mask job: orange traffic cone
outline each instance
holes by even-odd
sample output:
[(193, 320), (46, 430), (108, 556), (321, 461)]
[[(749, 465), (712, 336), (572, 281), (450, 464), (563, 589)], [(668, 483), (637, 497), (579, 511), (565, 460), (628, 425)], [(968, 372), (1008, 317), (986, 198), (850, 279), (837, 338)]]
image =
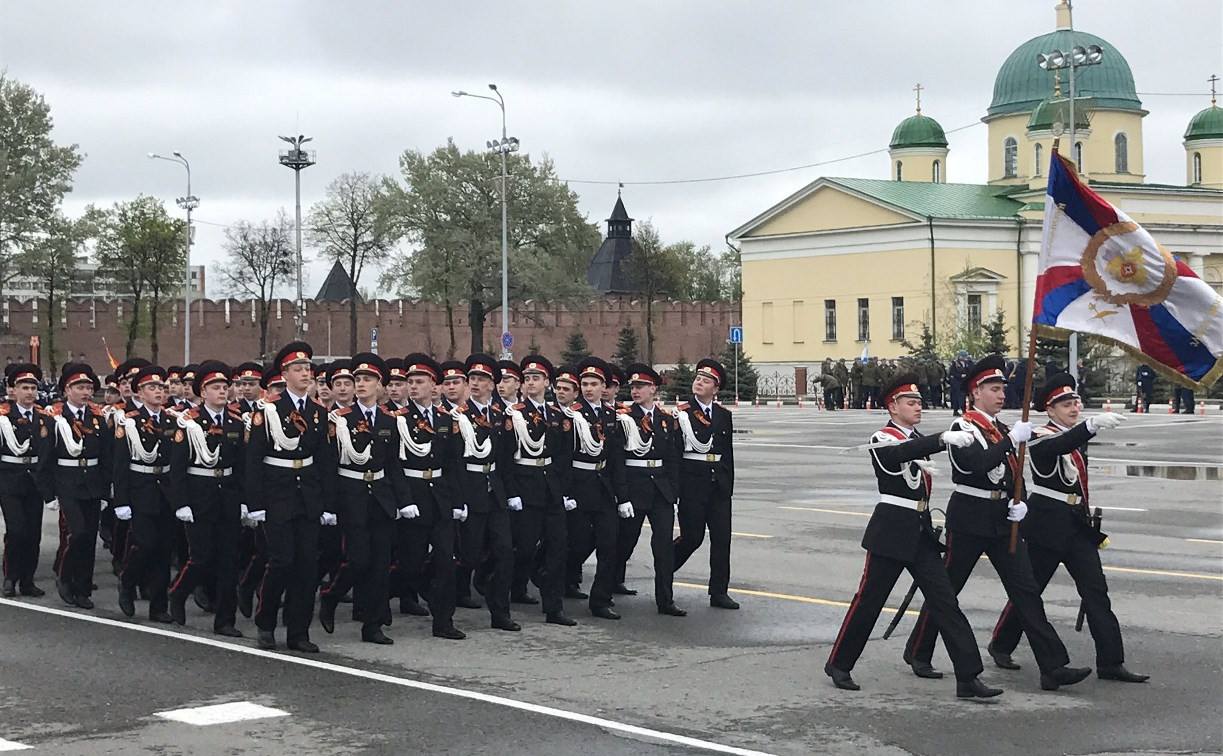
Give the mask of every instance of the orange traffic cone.
[(1137, 414), (1144, 414), (1144, 407), (1141, 395), (1137, 396), (1135, 412)]
[(1204, 417), (1206, 413), (1206, 406), (1204, 401), (1199, 406), (1199, 415)]
[(1105, 412), (1111, 412), (1111, 398), (1106, 398), (1104, 409)]
[(1174, 414), (1173, 404), (1170, 402), (1168, 408), (1167, 414), (1172, 415), (1170, 414)]

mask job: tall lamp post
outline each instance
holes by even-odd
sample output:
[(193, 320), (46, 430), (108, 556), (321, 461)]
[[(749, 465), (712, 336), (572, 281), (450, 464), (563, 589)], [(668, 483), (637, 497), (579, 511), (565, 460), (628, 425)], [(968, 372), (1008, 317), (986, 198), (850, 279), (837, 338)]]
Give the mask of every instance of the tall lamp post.
[(178, 151), (174, 151), (171, 157), (165, 157), (155, 153), (148, 153), (149, 159), (159, 159), (180, 164), (186, 169), (187, 177), (187, 195), (176, 199), (176, 204), (186, 210), (186, 253), (184, 287), (184, 350), (183, 365), (190, 364), (190, 352), (191, 318), (190, 307), (192, 295), (191, 288), (191, 252), (192, 238), (191, 219), (192, 211), (199, 206), (199, 199), (192, 194), (191, 187), (191, 171), (189, 161)]
[(500, 139), (491, 140), (486, 142), (487, 149), (500, 153), (501, 171), (501, 208), (502, 224), (501, 267), (501, 359), (508, 359), (512, 358), (512, 338), (508, 328), (508, 227), (507, 204), (507, 154), (519, 151), (519, 139), (507, 137), (505, 105), (503, 97), (495, 84), (488, 84), (495, 97), (473, 94), (461, 90), (452, 92), (453, 97), (469, 97), (488, 100), (498, 105), (502, 116), (502, 130)]
[(295, 338), (301, 340), (304, 336), (304, 318), (302, 241), (301, 196), (300, 174), (302, 169), (315, 164), (316, 151), (303, 151), (302, 144), (312, 141), (312, 137), (299, 136), (278, 136), (281, 140), (291, 145), (292, 149), (279, 151), (279, 163), (292, 169), (295, 174), (296, 246), (296, 288), (295, 311)]

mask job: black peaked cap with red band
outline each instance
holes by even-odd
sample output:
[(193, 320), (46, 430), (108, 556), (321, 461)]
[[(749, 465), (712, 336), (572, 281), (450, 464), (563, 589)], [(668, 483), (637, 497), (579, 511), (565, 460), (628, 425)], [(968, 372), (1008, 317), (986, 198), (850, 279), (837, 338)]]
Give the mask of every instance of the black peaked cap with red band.
[(313, 358), (313, 348), (305, 341), (293, 341), (281, 348), (272, 361), (274, 367), (277, 373), (281, 373), (286, 366), (298, 362), (311, 362)]
[(520, 370), (519, 373), (520, 377), (524, 377), (528, 373), (538, 373), (543, 374), (547, 382), (551, 382), (557, 371), (551, 362), (545, 357), (538, 355), (529, 355), (523, 359), (519, 365)]
[(1074, 377), (1067, 372), (1059, 372), (1048, 379), (1035, 395), (1033, 401), (1033, 408), (1039, 411), (1044, 411), (1053, 404), (1069, 399), (1078, 399), (1077, 383)]
[[(58, 384), (58, 390), (62, 394), (67, 386), (80, 382), (90, 382), (96, 392), (101, 387), (101, 383), (91, 366), (86, 363), (75, 362), (65, 364), (61, 370), (61, 374)], [(123, 380), (121, 375), (118, 380)]]
[(886, 408), (892, 400), (904, 397), (914, 397), (921, 398), (918, 377), (913, 373), (905, 373), (897, 376), (884, 386), (880, 394), (880, 406)]
[(993, 354), (984, 357), (971, 366), (962, 382), (962, 387), (964, 391), (970, 394), (974, 388), (981, 384), (993, 381), (1000, 381), (1005, 382), (1005, 360), (1001, 355)]
[(626, 374), (626, 379), (629, 384), (650, 384), (656, 386), (660, 385), (661, 381), (661, 377), (651, 366), (641, 363), (629, 364), (625, 370)]
[(15, 363), (6, 367), (5, 374), (5, 379), (7, 387), (13, 387), (19, 382), (28, 382), (41, 383), (43, 375), (41, 368), (35, 364), (29, 363)]
[(233, 373), (232, 369), (222, 361), (216, 360), (206, 360), (197, 366), (192, 383), (192, 393), (200, 397), (203, 387), (211, 383), (221, 381), (227, 384), (231, 382)]
[(696, 375), (705, 374), (715, 380), (720, 387), (726, 384), (726, 373), (725, 369), (720, 362), (711, 358), (706, 358), (699, 361), (696, 366)]
[(407, 377), (418, 374), (430, 376), (435, 383), (440, 382), (441, 370), (439, 364), (431, 357), (423, 353), (410, 353), (404, 357), (404, 372)]
[(353, 356), (350, 361), (351, 371), (354, 377), (361, 374), (374, 375), (384, 386), (389, 382), (390, 372), (385, 360), (379, 356), (370, 352), (362, 352)]
[(499, 365), (490, 355), (482, 353), (475, 353), (467, 357), (464, 364), (466, 372), (469, 378), (474, 374), (481, 374), (490, 378), (495, 382), (500, 382), (502, 375), (502, 371)]

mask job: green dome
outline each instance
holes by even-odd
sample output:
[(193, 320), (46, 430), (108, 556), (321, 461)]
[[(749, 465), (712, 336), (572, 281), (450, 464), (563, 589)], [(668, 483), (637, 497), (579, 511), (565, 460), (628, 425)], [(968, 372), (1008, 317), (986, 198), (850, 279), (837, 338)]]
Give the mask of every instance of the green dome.
[(894, 131), (889, 145), (889, 149), (916, 147), (947, 147), (948, 143), (943, 129), (939, 123), (930, 117), (917, 114), (902, 121)]
[(1213, 104), (1208, 108), (1201, 111), (1192, 118), (1184, 135), (1185, 141), (1192, 141), (1212, 139), (1223, 139), (1223, 109)]
[[(1070, 120), (1069, 105), (1069, 99), (1065, 97), (1050, 98), (1040, 102), (1033, 111), (1027, 126), (1028, 131), (1050, 131), (1054, 123), (1060, 123), (1068, 129)], [(1088, 129), (1090, 125), (1087, 109), (1081, 98), (1077, 98), (1075, 114), (1076, 129)]]
[[(998, 116), (1031, 111), (1052, 94), (1054, 86), (1053, 74), (1037, 65), (1037, 55), (1049, 53), (1056, 49), (1068, 54), (1074, 46), (1098, 45), (1104, 54), (1101, 64), (1076, 69), (1076, 96), (1095, 98), (1095, 107), (1141, 111), (1143, 106), (1137, 96), (1132, 72), (1125, 58), (1108, 42), (1094, 35), (1076, 30), (1061, 29), (1051, 33), (1036, 37), (1022, 44), (1008, 57), (999, 70), (995, 82), (992, 102), (987, 112), (988, 116)], [(1063, 89), (1068, 94), (1068, 71), (1062, 71)]]

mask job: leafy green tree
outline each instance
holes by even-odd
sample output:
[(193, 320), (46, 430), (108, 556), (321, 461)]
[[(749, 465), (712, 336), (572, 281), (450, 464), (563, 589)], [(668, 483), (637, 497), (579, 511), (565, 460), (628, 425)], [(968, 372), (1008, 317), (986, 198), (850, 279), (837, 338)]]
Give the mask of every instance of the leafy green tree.
[(673, 401), (680, 397), (691, 393), (692, 383), (695, 377), (695, 372), (692, 366), (681, 351), (677, 359), (677, 364), (665, 374), (665, 381), (662, 392), (664, 397), (667, 401)]
[(0, 69), (0, 300), (6, 283), (18, 272), (14, 259), (24, 251), (31, 248), (40, 234), (57, 232), (56, 213), (65, 194), (71, 190), (72, 177), (83, 158), (76, 145), (59, 146), (50, 138), (53, 125), (49, 105), (36, 90), (9, 77)]
[(350, 280), (349, 311), (349, 355), (358, 352), (358, 299), (357, 286), (366, 267), (380, 265), (389, 259), (392, 250), (400, 235), (399, 227), (393, 219), (392, 208), (384, 182), (368, 173), (352, 172), (343, 174), (328, 185), (325, 198), (312, 207), (306, 225), (311, 243), (319, 248), (324, 259), (341, 262)]
[[(501, 305), (501, 224), (500, 157), (486, 152), (460, 151), (452, 141), (430, 153), (408, 150), (399, 158), (402, 183), (386, 181), (395, 223), (415, 249), (408, 256), (395, 262), (383, 277), (383, 287), (443, 304), (448, 314), (461, 302), (467, 302), (472, 352), (480, 349), (487, 318)], [(592, 292), (585, 282), (586, 265), (599, 240), (599, 232), (578, 210), (576, 194), (557, 178), (552, 162), (546, 158), (534, 163), (528, 155), (509, 155), (507, 200), (510, 299), (517, 301), (533, 299), (571, 303), (590, 300)]]
[(119, 292), (133, 301), (133, 314), (129, 322), (125, 354), (131, 355), (140, 332), (142, 309), (147, 308), (149, 316), (150, 358), (155, 364), (159, 357), (159, 311), (163, 302), (179, 293), (183, 284), (181, 273), (186, 263), (186, 242), (183, 222), (169, 217), (162, 202), (152, 197), (142, 196), (130, 201), (116, 203), (108, 210), (99, 211), (91, 207), (86, 216), (95, 229), (97, 242), (95, 256), (99, 266), (99, 276), (110, 281)]
[[(754, 400), (757, 394), (758, 374), (749, 356), (740, 347), (738, 352), (737, 371), (738, 399), (750, 402)], [(717, 358), (725, 368), (727, 376), (726, 385), (722, 386), (719, 392), (719, 399), (724, 403), (733, 403), (735, 399), (736, 373), (736, 346), (732, 344), (727, 344), (723, 352)]]
[(590, 356), (590, 349), (586, 339), (581, 331), (575, 329), (566, 339), (565, 346), (561, 354), (562, 362), (575, 365), (582, 360)]
[(626, 326), (620, 330), (616, 349), (611, 359), (621, 368), (625, 368), (629, 365), (638, 361), (639, 346), (636, 329), (631, 326)]
[(274, 219), (255, 223), (240, 221), (226, 230), (223, 247), (226, 257), (218, 271), (222, 285), (231, 292), (254, 300), (256, 304), (256, 316), (259, 328), (259, 361), (267, 360), (267, 334), (272, 302), (278, 287), (287, 281), (295, 265), (295, 247), (292, 240), (294, 225), (282, 209)]
[(46, 222), (43, 234), (17, 259), (18, 270), (33, 281), (40, 296), (46, 303), (43, 339), (45, 346), (44, 354), (49, 358), (50, 374), (58, 375), (58, 354), (56, 339), (64, 300), (71, 295), (74, 276), (84, 257), (81, 247), (90, 235), (90, 225), (87, 221), (67, 219), (62, 213), (56, 213)]

